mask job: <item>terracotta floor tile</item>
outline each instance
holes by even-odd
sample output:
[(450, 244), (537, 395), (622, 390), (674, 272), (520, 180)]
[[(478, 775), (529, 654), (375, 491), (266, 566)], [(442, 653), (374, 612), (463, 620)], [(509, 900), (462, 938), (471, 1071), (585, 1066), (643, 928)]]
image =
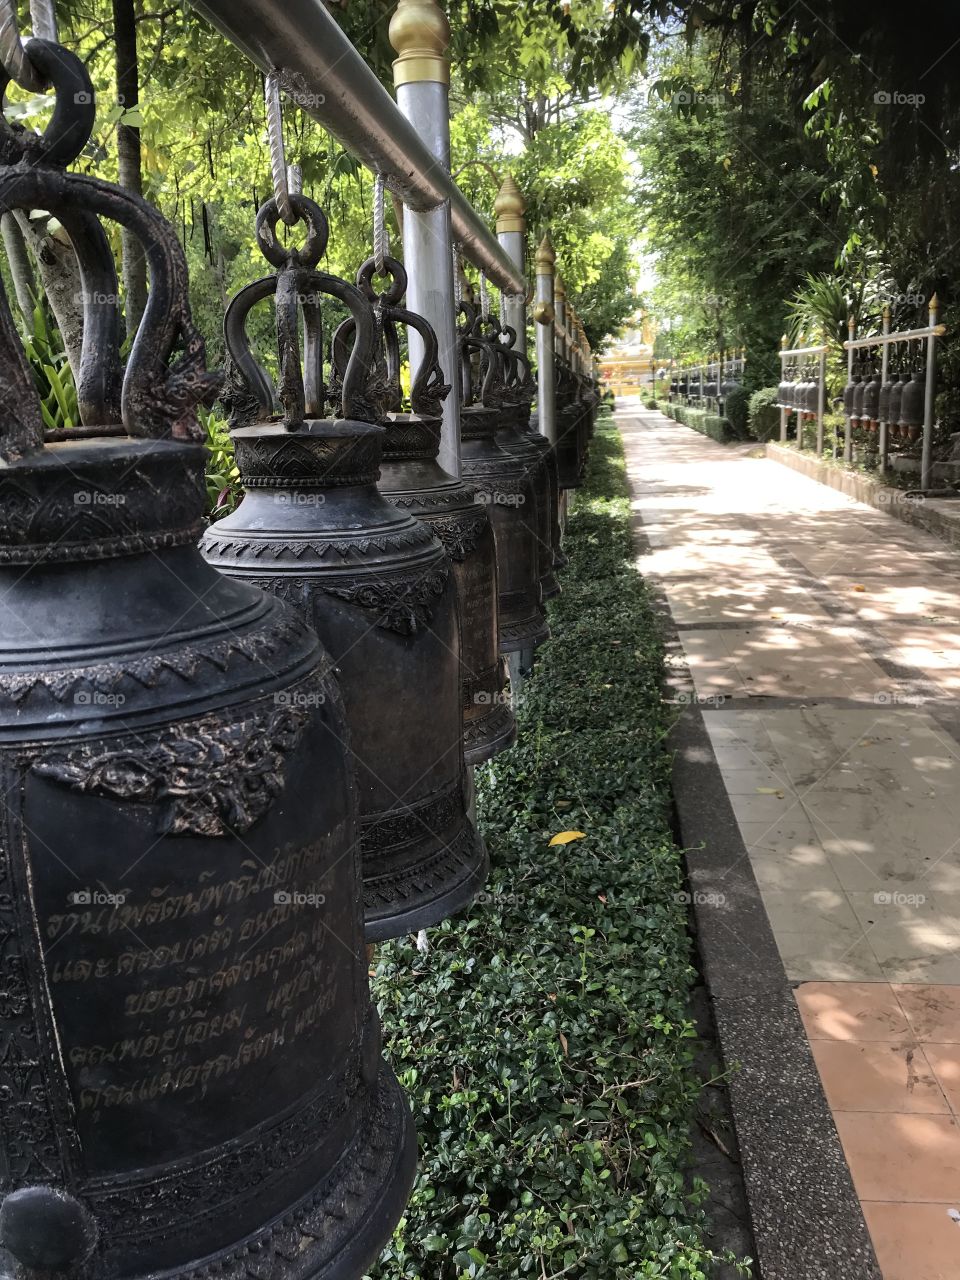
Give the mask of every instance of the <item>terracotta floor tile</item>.
[(811, 1042), (813, 1051), (828, 1102), (833, 1111), (854, 1111), (949, 1114), (947, 1101), (921, 1048), (909, 1045), (820, 1040)]
[(884, 1280), (955, 1280), (960, 1274), (960, 1225), (948, 1216), (953, 1204), (902, 1204), (886, 1202), (868, 1202), (863, 1205), (864, 1214), (882, 1272)]
[(923, 1047), (923, 1052), (950, 1105), (956, 1114), (960, 1114), (960, 1045), (927, 1043)]
[(797, 988), (795, 992), (809, 1040), (829, 1040), (886, 1043), (903, 1043), (910, 1037), (910, 1026), (889, 984), (884, 982), (808, 982)]
[(944, 1044), (960, 1044), (960, 987), (943, 985), (915, 984), (894, 984), (893, 990), (918, 1040)]
[(960, 1127), (953, 1116), (866, 1112), (834, 1112), (834, 1118), (858, 1196), (865, 1201), (942, 1202), (960, 1200)]

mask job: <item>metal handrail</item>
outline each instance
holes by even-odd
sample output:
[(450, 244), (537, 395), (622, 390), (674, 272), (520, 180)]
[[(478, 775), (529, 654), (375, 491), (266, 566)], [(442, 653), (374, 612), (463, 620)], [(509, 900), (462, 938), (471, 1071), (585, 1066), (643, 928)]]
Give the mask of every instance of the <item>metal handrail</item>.
[(865, 338), (844, 341), (843, 346), (845, 350), (853, 350), (874, 347), (911, 340), (943, 336), (947, 331), (947, 326), (943, 324), (938, 324), (933, 326), (926, 326), (918, 329), (871, 335)]
[(331, 132), (360, 161), (372, 171), (381, 173), (387, 186), (412, 210), (427, 211), (449, 201), (454, 239), (461, 246), (463, 255), (486, 273), (491, 282), (509, 293), (526, 293), (526, 282), (488, 227), (425, 144), (320, 0), (192, 0), (195, 8), (266, 74), (278, 69), (283, 90), (292, 101)]

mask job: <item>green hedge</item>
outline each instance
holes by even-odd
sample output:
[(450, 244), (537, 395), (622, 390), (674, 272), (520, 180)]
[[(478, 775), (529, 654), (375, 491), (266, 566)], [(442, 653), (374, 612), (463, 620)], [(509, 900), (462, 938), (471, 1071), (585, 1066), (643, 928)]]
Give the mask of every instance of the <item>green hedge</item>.
[[(662, 686), (663, 655), (649, 596), (635, 568), (622, 448), (609, 418), (600, 417), (586, 484), (573, 503), (565, 544), (570, 558), (561, 595), (549, 608), (553, 639), (540, 650), (535, 676), (523, 686), (519, 744), (478, 772), (478, 804), (493, 869), (484, 895), (472, 909), (430, 932), (429, 955), (404, 940), (378, 947), (374, 988), (384, 1017), (388, 1055), (412, 1101), (422, 1143), (418, 1180), (404, 1219), (373, 1275), (378, 1280), (539, 1280), (567, 1275), (572, 1280), (634, 1280), (638, 1277), (703, 1278), (710, 1263), (701, 1208), (702, 1184), (687, 1185), (689, 1130), (700, 1086), (691, 1063), (694, 1031), (687, 1017), (692, 971), (679, 851), (672, 842)], [(551, 836), (574, 828), (586, 838), (551, 847)]]
[(660, 411), (681, 423), (696, 430), (720, 443), (726, 443), (736, 438), (734, 431), (727, 419), (706, 410), (674, 403), (663, 401), (657, 404)]
[(758, 440), (765, 441), (779, 436), (780, 424), (780, 409), (776, 406), (780, 395), (777, 387), (767, 387), (754, 392), (750, 398), (748, 420), (748, 428), (752, 436)]

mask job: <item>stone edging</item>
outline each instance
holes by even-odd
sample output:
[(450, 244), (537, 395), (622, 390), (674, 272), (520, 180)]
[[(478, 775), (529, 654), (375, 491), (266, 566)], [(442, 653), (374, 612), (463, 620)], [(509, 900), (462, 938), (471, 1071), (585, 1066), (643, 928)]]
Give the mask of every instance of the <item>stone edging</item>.
[(923, 498), (915, 499), (907, 498), (902, 490), (885, 485), (880, 480), (848, 468), (839, 463), (822, 460), (811, 454), (800, 453), (774, 442), (767, 442), (765, 446), (766, 457), (841, 492), (852, 499), (873, 507), (908, 524), (925, 530), (960, 550), (960, 500)]

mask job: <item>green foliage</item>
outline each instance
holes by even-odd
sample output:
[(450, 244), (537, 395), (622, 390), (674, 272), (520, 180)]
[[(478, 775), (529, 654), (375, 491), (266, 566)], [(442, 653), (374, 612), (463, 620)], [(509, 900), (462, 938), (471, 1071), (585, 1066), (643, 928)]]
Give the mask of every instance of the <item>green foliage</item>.
[[(431, 931), (428, 957), (407, 940), (378, 947), (375, 991), (384, 1019), (389, 1057), (411, 1097), (421, 1140), (420, 1174), (403, 1221), (372, 1275), (378, 1280), (515, 1280), (567, 1274), (581, 1280), (705, 1277), (709, 1264), (698, 1188), (686, 1185), (690, 1121), (699, 1086), (692, 1067), (693, 1035), (686, 1008), (693, 974), (683, 906), (681, 861), (670, 834), (669, 758), (662, 742), (666, 726), (660, 692), (664, 658), (648, 593), (635, 568), (622, 450), (611, 423), (600, 419), (586, 486), (575, 499), (568, 527), (564, 594), (550, 605), (552, 636), (522, 694), (519, 744), (478, 772), (480, 823), (494, 864), (487, 889), (473, 909)], [(551, 848), (549, 838), (568, 828), (587, 833), (583, 840)]]
[(60, 429), (76, 427), (80, 422), (75, 383), (59, 331), (42, 299), (34, 306), (31, 333), (23, 338), (24, 349), (38, 395), (44, 424), (47, 429)]
[(765, 441), (779, 436), (780, 422), (780, 411), (778, 407), (779, 393), (778, 387), (769, 387), (758, 390), (751, 395), (749, 403), (748, 428), (751, 436), (760, 441)]
[(207, 411), (200, 407), (199, 418), (205, 430), (206, 463), (205, 474), (207, 497), (207, 512), (210, 519), (215, 520), (235, 510), (242, 496), (242, 489), (239, 470), (235, 460), (233, 443), (226, 424), (216, 411)]
[(735, 386), (724, 396), (724, 413), (735, 436), (740, 439), (746, 439), (749, 433), (748, 428), (749, 407), (750, 395), (743, 386)]
[(726, 443), (737, 438), (736, 434), (727, 418), (715, 414), (704, 409), (664, 401), (656, 405), (660, 410), (678, 422), (700, 432), (720, 443)]

